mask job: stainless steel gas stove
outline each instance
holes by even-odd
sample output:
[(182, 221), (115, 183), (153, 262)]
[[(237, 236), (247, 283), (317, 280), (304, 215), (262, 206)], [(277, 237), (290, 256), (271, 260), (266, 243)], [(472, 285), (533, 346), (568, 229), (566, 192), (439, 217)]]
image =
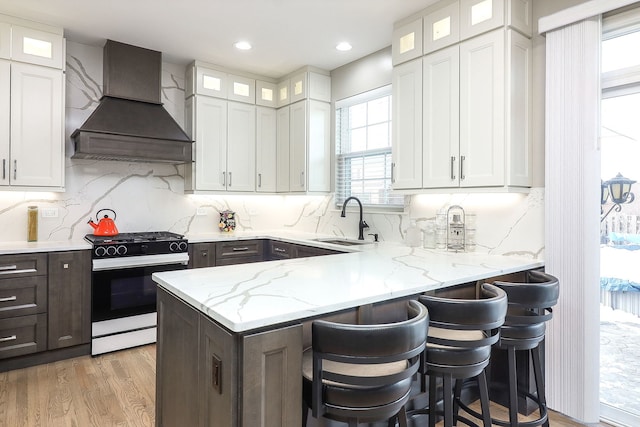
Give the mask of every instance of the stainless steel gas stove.
[(189, 261), (187, 240), (182, 235), (168, 232), (144, 232), (140, 233), (121, 233), (111, 237), (104, 236), (86, 235), (85, 239), (93, 244), (92, 259), (92, 356), (117, 350), (155, 342), (156, 338), (156, 285), (150, 277), (155, 272), (186, 269)]

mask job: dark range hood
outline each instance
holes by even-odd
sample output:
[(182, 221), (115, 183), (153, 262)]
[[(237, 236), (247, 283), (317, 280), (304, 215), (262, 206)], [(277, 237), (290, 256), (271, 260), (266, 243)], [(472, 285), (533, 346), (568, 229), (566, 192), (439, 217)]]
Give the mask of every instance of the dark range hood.
[(88, 159), (175, 163), (186, 163), (192, 161), (192, 141), (163, 107), (161, 101), (161, 53), (154, 51), (108, 40), (104, 48), (104, 94), (95, 110), (80, 128), (74, 131), (71, 137), (74, 142), (75, 152), (72, 158)]

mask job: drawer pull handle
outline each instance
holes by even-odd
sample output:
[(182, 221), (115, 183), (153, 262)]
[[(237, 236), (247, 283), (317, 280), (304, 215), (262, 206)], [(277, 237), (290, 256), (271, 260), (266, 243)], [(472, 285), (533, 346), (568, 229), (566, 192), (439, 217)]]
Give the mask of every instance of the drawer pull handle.
[(9, 336), (0, 338), (0, 342), (4, 342), (16, 340), (17, 338), (16, 334), (11, 336)]
[(17, 269), (17, 265), (6, 265), (4, 266), (0, 266), (0, 271), (4, 271), (15, 270)]
[(0, 302), (6, 302), (13, 301), (17, 300), (17, 296), (12, 296), (8, 297), (0, 298)]
[(236, 247), (232, 248), (232, 251), (236, 252), (243, 251), (247, 251), (250, 249), (247, 247)]
[(286, 252), (286, 250), (281, 248), (275, 247), (274, 250), (275, 252), (279, 252), (284, 253)]

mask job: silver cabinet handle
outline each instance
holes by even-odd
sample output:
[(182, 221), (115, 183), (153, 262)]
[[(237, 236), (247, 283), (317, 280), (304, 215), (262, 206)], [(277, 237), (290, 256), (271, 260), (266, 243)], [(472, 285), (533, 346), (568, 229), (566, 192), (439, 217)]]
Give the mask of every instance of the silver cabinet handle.
[(281, 248), (275, 247), (274, 250), (274, 252), (286, 253), (286, 250)]
[(451, 156), (451, 180), (455, 180), (455, 171), (454, 167), (455, 161), (455, 156)]
[(460, 179), (463, 180), (465, 179), (463, 164), (464, 164), (465, 156), (461, 156), (460, 163)]
[(4, 271), (17, 270), (17, 265), (3, 265), (5, 266), (0, 266), (0, 271)]
[(395, 168), (395, 163), (391, 163), (391, 183), (395, 183), (395, 176), (394, 172)]
[(231, 187), (232, 185), (232, 172), (228, 172), (229, 180), (229, 182), (228, 186)]
[(6, 159), (3, 159), (3, 167), (2, 178), (3, 180), (6, 179)]
[(17, 339), (17, 336), (15, 335), (11, 335), (13, 336), (9, 336), (0, 338), (0, 342), (3, 342), (15, 340)]
[(0, 302), (6, 302), (13, 301), (17, 300), (17, 296), (12, 296), (8, 297), (0, 298)]
[(14, 180), (18, 179), (17, 178), (17, 160), (14, 160)]
[(236, 252), (241, 251), (247, 251), (250, 249), (247, 247), (234, 247), (233, 246), (232, 251)]
[(226, 186), (226, 171), (223, 171), (222, 174), (222, 186)]
[(258, 176), (258, 187), (261, 188), (261, 173), (259, 173)]
[(303, 189), (304, 187), (304, 172), (303, 170), (300, 174), (300, 185)]

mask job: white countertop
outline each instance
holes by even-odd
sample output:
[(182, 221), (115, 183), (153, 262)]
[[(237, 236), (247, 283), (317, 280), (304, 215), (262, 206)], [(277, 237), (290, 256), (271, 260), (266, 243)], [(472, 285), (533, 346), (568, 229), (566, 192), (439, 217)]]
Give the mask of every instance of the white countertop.
[[(221, 235), (221, 240), (252, 238), (267, 238), (357, 252), (314, 257), (158, 273), (153, 274), (153, 279), (163, 288), (182, 299), (217, 322), (237, 333), (312, 317), (358, 306), (417, 294), (426, 291), (543, 266), (543, 261), (529, 258), (491, 255), (479, 253), (457, 253), (414, 248), (392, 243), (381, 243), (347, 248), (310, 241), (309, 237), (290, 233)], [(202, 236), (200, 241), (213, 241)], [(189, 238), (190, 243), (199, 239)]]
[(91, 244), (84, 240), (66, 240), (62, 241), (45, 241), (29, 242), (25, 241), (5, 242), (0, 242), (0, 255), (15, 254), (25, 253), (48, 252), (67, 251), (76, 250), (88, 250), (92, 248)]

